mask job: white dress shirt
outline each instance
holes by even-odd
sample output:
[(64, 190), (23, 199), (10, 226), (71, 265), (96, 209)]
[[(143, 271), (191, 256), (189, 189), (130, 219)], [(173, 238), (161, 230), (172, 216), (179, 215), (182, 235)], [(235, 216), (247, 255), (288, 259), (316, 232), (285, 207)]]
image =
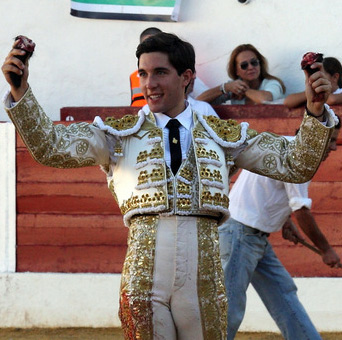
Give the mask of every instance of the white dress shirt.
[[(213, 115), (218, 116), (209, 104), (199, 101), (193, 99), (189, 99), (186, 103), (186, 109), (175, 117), (181, 124), (179, 129), (180, 133), (180, 140), (182, 155), (182, 161), (187, 157), (187, 153), (191, 143), (191, 130), (194, 124), (193, 121), (192, 112), (193, 110), (199, 112), (204, 115)], [(171, 162), (171, 159), (169, 143), (169, 131), (166, 127), (167, 123), (172, 118), (162, 113), (154, 113), (156, 120), (157, 126), (163, 129), (164, 142), (165, 148), (165, 153), (164, 157), (167, 165), (170, 166)], [(150, 110), (147, 104), (141, 109), (147, 114)]]
[(302, 184), (286, 183), (266, 177), (252, 173), (246, 170), (242, 170), (229, 195), (230, 202), (229, 207), (230, 213), (232, 218), (246, 225), (268, 233), (280, 230), (288, 217), (292, 212), (304, 207), (310, 209), (312, 201), (308, 196), (308, 189), (310, 181)]

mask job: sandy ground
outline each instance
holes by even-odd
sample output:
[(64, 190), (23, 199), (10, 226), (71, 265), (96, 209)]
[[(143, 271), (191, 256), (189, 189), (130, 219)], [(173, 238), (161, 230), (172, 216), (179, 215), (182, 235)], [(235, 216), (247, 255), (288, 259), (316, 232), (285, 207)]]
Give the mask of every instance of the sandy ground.
[[(58, 340), (72, 340), (76, 339), (81, 340), (123, 340), (121, 329), (99, 328), (68, 328), (66, 329), (0, 329), (0, 340)], [(279, 340), (283, 338), (279, 334), (271, 333), (239, 333), (236, 339), (239, 340)], [(326, 333), (322, 335), (323, 340), (342, 340), (342, 333)]]

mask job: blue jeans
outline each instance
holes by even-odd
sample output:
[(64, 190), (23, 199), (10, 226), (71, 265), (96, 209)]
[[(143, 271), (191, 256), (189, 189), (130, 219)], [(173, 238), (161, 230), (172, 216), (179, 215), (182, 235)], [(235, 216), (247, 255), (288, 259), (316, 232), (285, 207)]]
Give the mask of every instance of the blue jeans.
[(292, 340), (315, 340), (321, 338), (311, 321), (303, 306), (300, 302), (297, 295), (297, 288), (292, 278), (281, 263), (274, 252), (265, 234), (244, 225), (231, 218), (219, 228), (220, 246), (221, 257), (225, 278), (226, 291), (228, 300), (228, 333), (227, 340), (234, 339), (245, 314), (246, 302), (246, 292), (250, 283), (252, 284), (270, 314), (278, 326), (284, 338)]

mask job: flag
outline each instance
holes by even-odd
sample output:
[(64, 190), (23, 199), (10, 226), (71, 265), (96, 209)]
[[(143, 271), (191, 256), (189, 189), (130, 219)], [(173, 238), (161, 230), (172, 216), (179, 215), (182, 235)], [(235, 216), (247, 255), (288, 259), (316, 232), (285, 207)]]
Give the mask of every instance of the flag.
[(178, 17), (181, 0), (71, 0), (71, 15), (84, 18), (103, 19), (135, 20), (152, 21), (178, 21)]

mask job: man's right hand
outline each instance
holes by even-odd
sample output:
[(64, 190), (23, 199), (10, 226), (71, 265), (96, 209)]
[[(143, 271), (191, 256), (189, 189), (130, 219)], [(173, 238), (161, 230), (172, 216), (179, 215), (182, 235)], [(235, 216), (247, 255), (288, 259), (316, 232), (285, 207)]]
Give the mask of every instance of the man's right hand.
[[(19, 59), (15, 56), (25, 55), (26, 52), (20, 49), (16, 48), (17, 44), (18, 44), (19, 40), (14, 42), (13, 47), (6, 58), (2, 66), (2, 71), (4, 75), (6, 80), (9, 84), (11, 88), (11, 94), (15, 102), (18, 102), (23, 96), (26, 92), (29, 86), (27, 81), (29, 72), (28, 71), (28, 60), (25, 64)], [(18, 88), (13, 85), (10, 75), (10, 72), (12, 72), (22, 76), (21, 84)]]
[(324, 263), (332, 268), (342, 268), (342, 264), (340, 262), (340, 258), (332, 247), (329, 247), (326, 251), (322, 252), (322, 259)]

